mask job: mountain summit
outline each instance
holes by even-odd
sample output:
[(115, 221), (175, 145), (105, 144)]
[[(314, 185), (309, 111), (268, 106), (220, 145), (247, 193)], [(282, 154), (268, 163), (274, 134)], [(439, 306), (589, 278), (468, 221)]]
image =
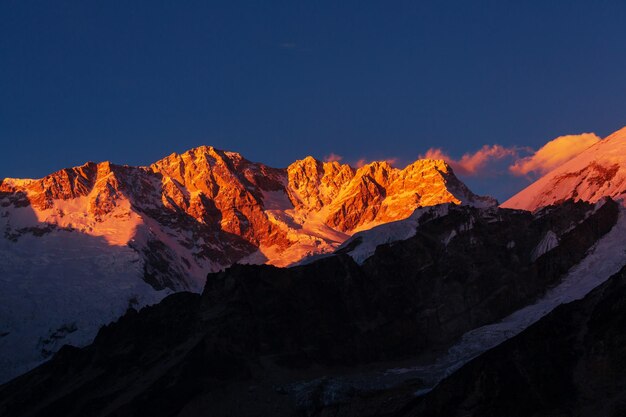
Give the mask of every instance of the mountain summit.
[(588, 148), (572, 159), (548, 173), (532, 184), (502, 204), (503, 208), (513, 208), (533, 211), (552, 204), (557, 204), (568, 199), (574, 199), (595, 202), (606, 196), (616, 199), (622, 199), (626, 193), (626, 126)]

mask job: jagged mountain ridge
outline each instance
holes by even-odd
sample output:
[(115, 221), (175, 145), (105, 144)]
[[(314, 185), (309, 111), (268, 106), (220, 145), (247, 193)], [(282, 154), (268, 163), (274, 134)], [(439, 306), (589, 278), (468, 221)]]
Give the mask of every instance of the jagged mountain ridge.
[(238, 154), (200, 146), (182, 154), (173, 154), (149, 166), (135, 167), (102, 162), (62, 170), (38, 180), (4, 179), (0, 184), (0, 291), (5, 295), (0, 312), (0, 381), (32, 368), (67, 343), (81, 346), (90, 341), (100, 326), (118, 318), (130, 307), (139, 307), (157, 302), (172, 291), (187, 290), (201, 292), (207, 272), (220, 270), (235, 263), (269, 263), (284, 266), (311, 254), (331, 252), (354, 232), (385, 222), (409, 216), (415, 207), (446, 202), (483, 205), (495, 204), (494, 200), (476, 196), (463, 185), (443, 161), (419, 160), (404, 169), (395, 169), (385, 162), (375, 162), (357, 169), (335, 162), (324, 163), (308, 157), (281, 170), (249, 161)]
[[(374, 162), (357, 169), (337, 162), (320, 162), (311, 157), (295, 162), (286, 169), (278, 169), (248, 161), (239, 154), (203, 146), (181, 154), (173, 154), (147, 167), (120, 166), (105, 162), (61, 170), (40, 180), (4, 179), (0, 185), (3, 207), (22, 207), (30, 205), (37, 215), (38, 222), (73, 228), (90, 235), (102, 235), (113, 244), (124, 244), (132, 239), (134, 223), (120, 225), (115, 236), (114, 224), (100, 231), (98, 226), (111, 218), (138, 216), (143, 223), (150, 224), (155, 240), (176, 244), (180, 258), (175, 264), (189, 265), (184, 272), (193, 277), (220, 269), (259, 251), (245, 261), (285, 266), (311, 254), (331, 251), (352, 233), (383, 223), (408, 217), (416, 208), (449, 202), (485, 205), (496, 204), (492, 199), (474, 195), (454, 175), (450, 167), (442, 160), (419, 160), (402, 170), (392, 167), (386, 162)], [(192, 237), (177, 236), (175, 243), (158, 235), (171, 234), (169, 228), (181, 234), (191, 231)], [(76, 219), (77, 206), (65, 209), (64, 202), (73, 202), (85, 198), (79, 208), (83, 224)], [(174, 284), (156, 276), (155, 286), (176, 288)], [(8, 225), (4, 234), (20, 233)], [(183, 289), (191, 286), (180, 273)], [(192, 253), (183, 253), (190, 246), (197, 250)], [(161, 230), (155, 231), (154, 220)], [(67, 214), (75, 218), (63, 220)]]
[(593, 145), (572, 159), (543, 176), (535, 182), (503, 203), (501, 207), (523, 209), (533, 211), (545, 206), (558, 203), (570, 199), (579, 199), (591, 202), (595, 202), (604, 197), (610, 197), (614, 199), (623, 199), (626, 194), (626, 126)]

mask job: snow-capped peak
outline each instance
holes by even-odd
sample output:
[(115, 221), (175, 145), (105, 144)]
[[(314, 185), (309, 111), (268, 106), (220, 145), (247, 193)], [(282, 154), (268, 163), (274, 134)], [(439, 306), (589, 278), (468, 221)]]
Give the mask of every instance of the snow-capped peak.
[(535, 211), (543, 207), (570, 199), (596, 202), (603, 197), (610, 197), (614, 199), (623, 199), (626, 189), (626, 126), (588, 148), (572, 159), (551, 171), (526, 188), (503, 203), (500, 207)]

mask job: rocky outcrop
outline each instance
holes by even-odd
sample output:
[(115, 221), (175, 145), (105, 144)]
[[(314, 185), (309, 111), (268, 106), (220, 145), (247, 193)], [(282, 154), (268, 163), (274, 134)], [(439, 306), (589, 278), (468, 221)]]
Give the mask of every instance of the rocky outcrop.
[[(574, 202), (550, 208), (535, 216), (523, 211), (452, 206), (446, 216), (422, 216), (414, 238), (379, 246), (374, 255), (359, 265), (346, 254), (331, 256), (306, 265), (284, 269), (268, 266), (236, 265), (222, 272), (209, 274), (203, 295), (180, 293), (167, 298), (161, 304), (128, 314), (100, 331), (94, 343), (83, 349), (65, 348), (46, 364), (0, 388), (0, 413), (11, 415), (117, 416), (150, 415), (204, 415), (209, 409), (212, 415), (311, 415), (329, 407), (326, 401), (317, 401), (315, 383), (311, 391), (293, 388), (304, 380), (317, 380), (327, 374), (349, 373), (381, 361), (422, 358), (444, 349), (467, 330), (495, 321), (539, 296), (584, 256), (587, 249), (616, 223), (618, 207), (610, 200), (600, 207)], [(534, 258), (532, 254), (549, 230), (559, 238), (559, 245)], [(362, 396), (356, 391), (352, 397), (355, 404), (362, 404)]]
[(220, 151), (210, 147), (203, 146), (189, 151), (181, 155), (173, 154), (150, 166), (151, 171), (161, 177), (168, 184), (161, 198), (171, 203), (173, 207), (181, 209), (209, 227), (239, 236), (258, 247), (261, 243), (268, 245), (276, 244), (287, 245), (286, 237), (275, 224), (271, 223), (264, 211), (263, 200), (263, 192), (283, 191), (284, 171), (249, 162), (236, 153)]

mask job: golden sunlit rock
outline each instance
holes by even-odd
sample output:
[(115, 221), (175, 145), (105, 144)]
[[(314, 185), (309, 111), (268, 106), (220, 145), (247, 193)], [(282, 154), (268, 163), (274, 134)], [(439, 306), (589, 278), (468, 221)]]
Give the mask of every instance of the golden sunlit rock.
[[(493, 199), (476, 196), (456, 178), (449, 166), (442, 160), (419, 160), (403, 169), (394, 168), (386, 161), (372, 162), (357, 169), (337, 161), (321, 162), (310, 156), (295, 162), (285, 169), (278, 169), (246, 160), (239, 153), (222, 151), (208, 146), (202, 146), (180, 154), (173, 154), (147, 167), (133, 167), (91, 162), (79, 167), (64, 169), (38, 180), (3, 180), (0, 191), (26, 196), (29, 203), (38, 213), (39, 220), (65, 227), (79, 227), (84, 233), (115, 235), (109, 239), (119, 244), (129, 243), (137, 226), (147, 225), (160, 241), (170, 234), (181, 247), (180, 259), (201, 277), (206, 271), (227, 266), (235, 262), (273, 264), (284, 267), (313, 254), (330, 252), (354, 233), (380, 224), (407, 218), (416, 208), (445, 203), (487, 205), (496, 204)], [(86, 206), (66, 208), (66, 203), (86, 198)], [(122, 222), (118, 219), (137, 218), (135, 222)], [(230, 238), (231, 245), (222, 244)], [(241, 242), (233, 245), (232, 239)]]

